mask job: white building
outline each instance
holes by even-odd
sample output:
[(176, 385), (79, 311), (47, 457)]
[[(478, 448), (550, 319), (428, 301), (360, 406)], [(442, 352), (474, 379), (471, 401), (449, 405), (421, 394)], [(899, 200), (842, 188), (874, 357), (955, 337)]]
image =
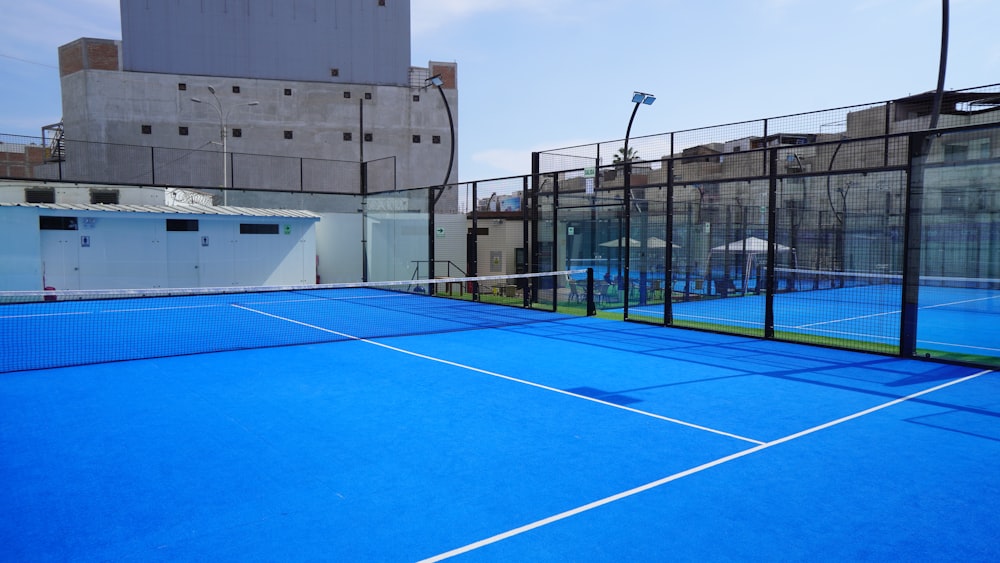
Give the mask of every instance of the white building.
[(0, 287), (4, 290), (36, 290), (42, 287), (60, 290), (170, 288), (311, 284), (316, 282), (316, 245), (315, 228), (320, 216), (308, 212), (194, 205), (50, 204), (0, 203), (3, 219), (0, 223), (0, 238), (7, 242), (0, 265)]

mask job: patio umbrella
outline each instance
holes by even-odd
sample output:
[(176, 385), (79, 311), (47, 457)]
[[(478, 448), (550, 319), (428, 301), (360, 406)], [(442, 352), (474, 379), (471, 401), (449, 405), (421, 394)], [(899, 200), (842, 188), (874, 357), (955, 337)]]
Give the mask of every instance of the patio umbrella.
[(599, 244), (599, 246), (604, 247), (621, 247), (626, 246), (637, 247), (642, 246), (640, 242), (634, 239), (621, 237), (623, 238), (607, 241)]

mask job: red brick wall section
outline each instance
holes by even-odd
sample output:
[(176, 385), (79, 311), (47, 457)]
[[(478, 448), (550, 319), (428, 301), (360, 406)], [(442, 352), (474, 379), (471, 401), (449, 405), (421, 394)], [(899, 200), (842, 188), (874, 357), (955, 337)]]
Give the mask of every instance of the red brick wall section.
[(33, 165), (41, 164), (45, 161), (46, 148), (38, 146), (30, 146), (25, 149), (26, 160), (28, 164)]
[(36, 146), (26, 146), (24, 152), (0, 152), (0, 176), (12, 178), (32, 178), (34, 166), (43, 164), (45, 157), (45, 151), (44, 147)]
[(60, 77), (66, 76), (84, 69), (83, 44), (83, 40), (79, 39), (68, 44), (60, 46), (58, 51), (59, 57), (59, 67)]
[(87, 67), (91, 69), (100, 70), (110, 70), (115, 71), (119, 70), (118, 51), (118, 47), (114, 41), (106, 41), (86, 39), (87, 57)]
[(115, 71), (120, 70), (119, 59), (119, 49), (118, 42), (114, 40), (82, 38), (59, 47), (59, 58), (60, 76), (66, 76), (84, 69), (107, 70)]
[(429, 66), (430, 75), (432, 76), (440, 74), (443, 82), (443, 88), (452, 89), (457, 89), (457, 65), (453, 63), (440, 63), (432, 62)]

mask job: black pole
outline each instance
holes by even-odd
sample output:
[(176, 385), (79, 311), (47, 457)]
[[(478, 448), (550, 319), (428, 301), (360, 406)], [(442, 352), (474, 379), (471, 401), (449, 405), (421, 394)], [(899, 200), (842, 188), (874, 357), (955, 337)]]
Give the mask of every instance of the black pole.
[[(436, 228), (435, 221), (435, 204), (437, 200), (435, 192), (436, 188), (432, 187), (428, 189), (428, 203), (429, 207), (428, 212), (428, 279), (434, 279), (436, 274), (435, 269), (435, 232)], [(428, 291), (429, 296), (435, 293), (435, 284), (429, 284)]]
[(365, 282), (369, 281), (368, 276), (367, 242), (367, 172), (364, 160), (363, 104), (363, 100), (359, 98), (359, 158), (360, 194), (362, 199), (361, 203), (362, 207), (362, 237), (361, 241), (362, 249), (362, 281)]
[[(435, 246), (435, 214), (436, 204), (438, 200), (444, 192), (447, 185), (449, 185), (454, 162), (455, 148), (455, 133), (453, 116), (445, 92), (440, 84), (435, 84), (440, 94), (444, 104), (449, 122), (450, 140), (449, 161), (446, 173), (442, 184), (439, 190), (430, 189), (429, 200), (430, 205), (428, 227), (429, 241), (428, 245), (429, 265), (428, 275), (431, 280), (435, 277), (435, 263), (436, 259)], [(440, 79), (440, 75), (436, 75), (436, 78)]]
[(944, 92), (947, 58), (949, 27), (949, 0), (942, 0), (942, 18), (941, 41), (938, 80), (933, 105), (929, 128), (936, 129), (940, 112)]
[[(774, 337), (774, 295), (776, 288), (776, 278), (775, 273), (777, 244), (776, 240), (777, 232), (777, 148), (769, 151), (769, 165), (770, 173), (768, 193), (767, 240), (766, 269), (764, 273), (765, 305), (764, 336), (769, 339)], [(758, 291), (761, 281), (760, 276), (758, 276)]]
[[(471, 236), (468, 241), (470, 247), (468, 251), (470, 259), (467, 275), (470, 277), (478, 277), (478, 207), (477, 203), (478, 193), (478, 186), (477, 182), (472, 182), (471, 186), (472, 192), (472, 217)], [(472, 293), (472, 297), (473, 301), (480, 301), (478, 282), (473, 282)]]
[(625, 214), (624, 243), (626, 249), (624, 263), (624, 285), (623, 289), (624, 305), (624, 311), (623, 318), (628, 319), (629, 288), (630, 284), (631, 224), (631, 170), (631, 164), (629, 156), (629, 138), (634, 119), (642, 101), (636, 101), (628, 124), (623, 149), (624, 171), (624, 178), (623, 182), (624, 190), (623, 201)]
[(666, 245), (665, 250), (665, 266), (663, 287), (664, 305), (664, 324), (668, 326), (673, 324), (672, 298), (673, 278), (673, 239), (674, 189), (674, 161), (672, 157), (667, 164), (667, 200), (665, 234)]
[(454, 161), (455, 147), (455, 137), (453, 116), (446, 96), (441, 85), (436, 85), (445, 106), (449, 123), (450, 137), (450, 149), (449, 162), (443, 185), (447, 185), (449, 184)]

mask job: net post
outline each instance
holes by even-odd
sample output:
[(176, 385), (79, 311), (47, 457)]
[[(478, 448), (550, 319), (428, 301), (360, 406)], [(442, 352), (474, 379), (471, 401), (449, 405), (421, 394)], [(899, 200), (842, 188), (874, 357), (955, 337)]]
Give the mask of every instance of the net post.
[[(768, 339), (773, 339), (775, 335), (774, 304), (774, 295), (776, 286), (775, 269), (777, 257), (777, 244), (776, 240), (777, 222), (777, 157), (778, 149), (774, 148), (769, 151), (768, 160), (769, 180), (768, 189), (767, 230), (768, 234), (767, 245), (765, 279), (765, 304), (764, 337)], [(761, 281), (758, 275), (758, 289)]]
[(588, 266), (586, 273), (586, 300), (587, 316), (595, 316), (597, 312), (594, 297), (594, 281), (593, 268)]

